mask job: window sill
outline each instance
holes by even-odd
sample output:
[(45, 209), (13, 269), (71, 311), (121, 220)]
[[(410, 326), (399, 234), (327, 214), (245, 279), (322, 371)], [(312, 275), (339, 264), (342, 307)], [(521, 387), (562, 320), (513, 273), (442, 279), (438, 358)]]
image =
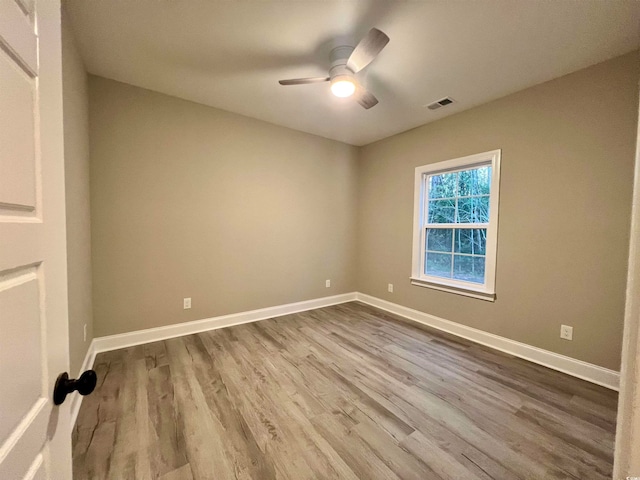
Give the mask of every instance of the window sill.
[(411, 277), (410, 279), (412, 285), (429, 288), (446, 292), (470, 297), (487, 301), (494, 302), (496, 297), (495, 293), (488, 292), (482, 289), (478, 289), (463, 287), (456, 285), (448, 285), (445, 283), (437, 283), (417, 278)]

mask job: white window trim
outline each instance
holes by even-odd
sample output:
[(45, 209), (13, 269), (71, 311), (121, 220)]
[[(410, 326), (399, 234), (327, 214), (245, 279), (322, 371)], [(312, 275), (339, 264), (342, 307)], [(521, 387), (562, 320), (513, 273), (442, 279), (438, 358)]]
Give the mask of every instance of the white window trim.
[[(415, 168), (413, 242), (411, 283), (415, 285), (467, 296), (484, 300), (494, 301), (496, 296), (495, 287), (499, 201), (500, 167), (501, 149), (482, 153), (422, 166)], [(438, 277), (424, 274), (424, 237), (425, 233), (424, 214), (427, 193), (426, 176), (470, 168), (483, 165), (492, 165), (491, 190), (489, 205), (490, 218), (488, 224), (476, 224), (487, 229), (487, 240), (485, 260), (485, 283), (481, 285), (476, 283)], [(461, 224), (442, 224), (442, 227), (459, 228)]]

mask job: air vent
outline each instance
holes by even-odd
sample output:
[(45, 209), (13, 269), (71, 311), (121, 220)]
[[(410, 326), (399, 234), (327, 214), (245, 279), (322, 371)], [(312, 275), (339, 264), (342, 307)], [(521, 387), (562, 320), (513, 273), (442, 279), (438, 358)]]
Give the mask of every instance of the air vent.
[(427, 108), (431, 110), (435, 110), (440, 108), (451, 104), (455, 102), (454, 101), (451, 97), (446, 97), (427, 105)]

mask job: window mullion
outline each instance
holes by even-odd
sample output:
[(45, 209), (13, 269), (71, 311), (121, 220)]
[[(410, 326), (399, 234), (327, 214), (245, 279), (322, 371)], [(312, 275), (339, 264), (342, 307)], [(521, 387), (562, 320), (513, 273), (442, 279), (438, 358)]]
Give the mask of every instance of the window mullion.
[(454, 254), (455, 248), (455, 236), (456, 228), (452, 229), (452, 235), (451, 256), (451, 277), (453, 280), (454, 276), (454, 262), (455, 258)]
[(423, 228), (436, 229), (485, 229), (489, 228), (489, 224), (483, 223), (462, 223), (458, 224), (452, 223), (425, 223)]
[[(459, 192), (459, 178), (460, 173), (456, 171), (455, 177), (455, 181), (454, 194), (455, 198), (454, 217), (454, 224), (457, 224), (459, 218), (458, 213), (459, 198), (458, 200)], [(454, 263), (455, 257), (454, 253), (455, 249), (455, 237), (456, 229), (452, 227), (452, 233), (451, 256), (451, 261), (450, 278), (454, 280)]]

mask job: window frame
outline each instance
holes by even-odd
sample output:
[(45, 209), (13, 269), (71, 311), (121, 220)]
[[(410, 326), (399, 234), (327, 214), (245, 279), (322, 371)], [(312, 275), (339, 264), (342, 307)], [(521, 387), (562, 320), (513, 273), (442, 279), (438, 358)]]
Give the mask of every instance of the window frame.
[[(411, 284), (494, 302), (496, 296), (495, 285), (499, 207), (499, 196), (501, 149), (490, 151), (421, 166), (415, 168), (414, 191), (414, 216)], [(437, 228), (467, 228), (471, 225), (475, 228), (487, 228), (487, 236), (485, 256), (485, 282), (482, 284), (450, 278), (439, 277), (426, 274), (424, 269), (426, 252), (426, 227), (435, 225), (427, 222), (428, 185), (427, 180), (429, 176), (481, 167), (491, 165), (491, 176), (489, 206), (489, 223), (447, 223), (437, 224)]]

